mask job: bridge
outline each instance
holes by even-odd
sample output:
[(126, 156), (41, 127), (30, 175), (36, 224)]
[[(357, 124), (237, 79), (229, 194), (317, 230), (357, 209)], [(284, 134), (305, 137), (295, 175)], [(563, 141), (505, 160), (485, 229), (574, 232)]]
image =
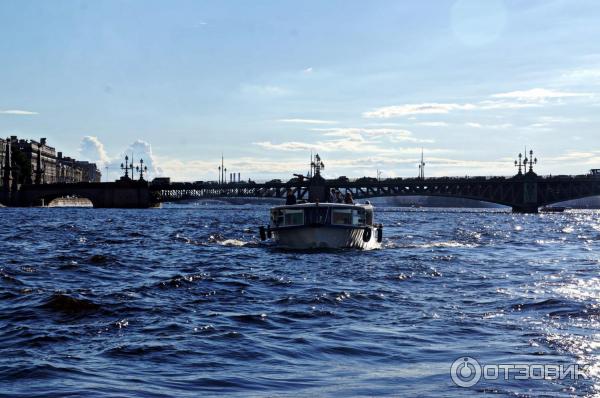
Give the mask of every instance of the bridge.
[[(343, 193), (351, 192), (355, 200), (377, 197), (406, 196), (432, 196), (470, 199), (510, 206), (514, 212), (535, 213), (541, 207), (564, 201), (600, 195), (600, 175), (562, 176), (540, 176), (533, 174), (522, 174), (511, 177), (487, 177), (455, 178), (451, 177), (429, 178), (391, 179), (381, 180), (365, 178), (353, 181), (324, 180), (318, 187), (324, 190), (337, 189)], [(310, 191), (315, 189), (308, 180), (284, 183), (265, 183), (261, 184), (245, 183), (214, 184), (208, 183), (181, 183), (159, 184), (149, 186), (155, 202), (166, 202), (184, 200), (226, 197), (246, 197), (285, 198), (288, 187), (299, 200), (308, 200)]]
[(339, 189), (342, 193), (351, 192), (355, 200), (377, 197), (408, 196), (433, 196), (470, 199), (510, 206), (514, 212), (536, 213), (540, 207), (564, 201), (600, 195), (600, 175), (593, 174), (576, 176), (540, 176), (533, 174), (521, 174), (513, 177), (429, 178), (398, 178), (381, 180), (365, 178), (353, 181), (335, 180), (299, 180), (282, 183), (277, 182), (263, 183), (225, 183), (221, 184), (208, 182), (188, 183), (180, 182), (166, 183), (150, 183), (145, 181), (125, 180), (109, 183), (43, 184), (24, 185), (3, 200), (4, 204), (14, 206), (40, 206), (60, 197), (71, 196), (89, 199), (95, 207), (149, 208), (163, 202), (216, 198), (284, 198), (289, 188), (299, 200), (309, 200), (311, 192), (327, 193), (331, 189)]
[(306, 178), (300, 175), (287, 182), (272, 181), (265, 183), (243, 182), (195, 182), (171, 182), (167, 179), (156, 179), (152, 182), (145, 181), (142, 173), (139, 180), (134, 180), (127, 175), (113, 183), (74, 183), (17, 185), (13, 180), (7, 163), (4, 175), (0, 202), (9, 206), (42, 206), (57, 198), (69, 196), (89, 199), (95, 207), (146, 208), (155, 206), (163, 202), (215, 198), (285, 198), (289, 189), (298, 200), (327, 202), (330, 190), (335, 189), (344, 193), (351, 192), (355, 199), (398, 196), (433, 196), (453, 198), (464, 198), (510, 206), (514, 212), (537, 213), (540, 207), (564, 201), (600, 195), (600, 170), (593, 170), (590, 174), (574, 176), (539, 176), (533, 170), (533, 161), (519, 157), (517, 175), (510, 177), (448, 177), (426, 178), (422, 172), (418, 178), (394, 178), (381, 180), (367, 177), (354, 180), (343, 179), (325, 180), (319, 172), (322, 165), (317, 154), (318, 163), (311, 172), (312, 178)]

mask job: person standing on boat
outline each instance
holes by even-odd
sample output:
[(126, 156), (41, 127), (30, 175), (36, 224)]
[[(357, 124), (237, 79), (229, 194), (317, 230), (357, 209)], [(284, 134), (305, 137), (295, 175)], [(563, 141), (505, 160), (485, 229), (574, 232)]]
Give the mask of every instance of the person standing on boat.
[(353, 198), (352, 195), (353, 194), (349, 191), (348, 191), (345, 196), (344, 201), (345, 204), (354, 204)]
[(295, 205), (297, 201), (296, 202), (296, 197), (295, 197), (291, 188), (288, 188), (287, 191), (286, 201), (286, 205)]
[(341, 193), (338, 189), (335, 194), (335, 202), (338, 203), (344, 203), (344, 198), (343, 198)]
[(336, 191), (333, 187), (330, 191), (329, 198), (329, 203), (335, 203), (336, 201)]

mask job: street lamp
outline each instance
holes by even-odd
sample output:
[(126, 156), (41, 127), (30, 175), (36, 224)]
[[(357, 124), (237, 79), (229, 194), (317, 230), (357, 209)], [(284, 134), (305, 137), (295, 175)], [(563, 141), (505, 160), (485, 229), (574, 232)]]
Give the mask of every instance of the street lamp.
[[(521, 175), (522, 173), (523, 162), (522, 159), (522, 155), (520, 152), (518, 155), (518, 162), (516, 159), (514, 162), (515, 167), (518, 167), (518, 175)], [(527, 159), (524, 160), (527, 161)]]
[(529, 167), (529, 172), (532, 173), (533, 173), (533, 165), (536, 164), (537, 164), (537, 158), (534, 158), (533, 155), (533, 150), (530, 150)]
[(128, 161), (129, 159), (127, 155), (125, 157), (125, 164), (121, 163), (121, 169), (125, 171), (125, 176), (124, 174), (125, 179), (129, 179), (129, 173), (128, 175), (129, 169)]
[(143, 159), (140, 159), (140, 163), (139, 166), (136, 166), (136, 171), (139, 172), (140, 177), (140, 181), (142, 181), (144, 180), (143, 176), (145, 172), (146, 174), (148, 170), (147, 166), (144, 166), (144, 164)]

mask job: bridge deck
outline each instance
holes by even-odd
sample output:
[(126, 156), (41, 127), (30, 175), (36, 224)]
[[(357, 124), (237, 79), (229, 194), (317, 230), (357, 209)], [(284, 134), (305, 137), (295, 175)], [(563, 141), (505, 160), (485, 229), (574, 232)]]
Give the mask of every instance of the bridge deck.
[[(338, 189), (344, 193), (350, 191), (355, 199), (391, 196), (438, 196), (473, 199), (510, 206), (516, 211), (536, 212), (538, 207), (558, 202), (592, 196), (600, 195), (600, 177), (593, 175), (571, 176), (553, 176), (522, 175), (513, 177), (428, 178), (424, 179), (388, 179), (379, 181), (375, 179), (364, 178), (353, 181), (338, 180), (322, 180), (320, 189)], [(219, 184), (207, 182), (188, 183), (180, 182), (157, 184), (132, 180), (109, 183), (46, 184), (22, 186), (17, 192), (3, 192), (3, 203), (22, 206), (38, 205), (44, 200), (46, 204), (53, 198), (70, 195), (89, 198), (96, 207), (149, 207), (156, 203), (181, 200), (223, 197), (250, 197), (285, 198), (287, 189), (291, 188), (298, 199), (308, 199), (310, 187), (307, 182), (292, 181), (284, 183), (273, 182), (265, 183), (237, 183)]]

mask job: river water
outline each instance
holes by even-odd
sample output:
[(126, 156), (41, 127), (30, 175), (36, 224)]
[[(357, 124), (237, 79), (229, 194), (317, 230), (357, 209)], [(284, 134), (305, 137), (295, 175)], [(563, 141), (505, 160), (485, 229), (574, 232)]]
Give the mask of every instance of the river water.
[[(500, 396), (591, 396), (600, 393), (600, 222), (597, 211), (584, 211), (539, 215), (516, 215), (496, 210), (405, 209), (381, 206), (376, 209), (376, 220), (384, 224), (384, 249), (369, 251), (288, 252), (257, 242), (257, 227), (267, 222), (268, 204), (235, 205), (212, 202), (142, 210), (46, 208), (42, 209), (0, 209), (0, 397), (57, 396), (189, 397), (206, 396), (479, 396), (487, 392)], [(451, 363), (467, 355), (482, 364), (578, 364), (584, 371), (579, 378), (482, 379), (475, 386), (464, 388), (453, 383), (450, 372)]]

